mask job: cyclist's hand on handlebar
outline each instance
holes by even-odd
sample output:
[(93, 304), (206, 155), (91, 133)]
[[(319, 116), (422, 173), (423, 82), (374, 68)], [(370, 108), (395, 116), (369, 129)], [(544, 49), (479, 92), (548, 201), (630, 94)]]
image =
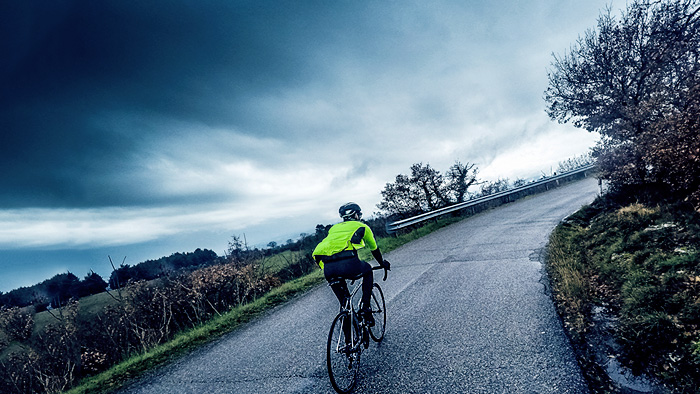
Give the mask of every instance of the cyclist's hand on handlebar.
[(380, 267), (384, 269), (383, 281), (386, 281), (388, 272), (390, 269), (390, 263), (386, 260), (382, 260)]
[(388, 271), (390, 270), (390, 264), (387, 260), (383, 260), (382, 265), (382, 267)]

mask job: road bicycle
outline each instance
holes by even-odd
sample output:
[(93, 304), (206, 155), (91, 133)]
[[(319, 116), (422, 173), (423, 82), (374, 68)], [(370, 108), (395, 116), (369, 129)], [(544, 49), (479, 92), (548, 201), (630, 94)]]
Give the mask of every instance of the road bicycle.
[[(357, 381), (362, 351), (368, 348), (370, 336), (377, 344), (384, 338), (386, 323), (386, 310), (383, 292), (378, 283), (373, 283), (370, 305), (371, 311), (375, 322), (373, 326), (368, 326), (358, 314), (361, 306), (361, 300), (353, 301), (361, 286), (359, 282), (346, 299), (339, 312), (335, 317), (331, 325), (328, 337), (326, 357), (328, 372), (331, 384), (338, 393), (348, 393), (353, 390)], [(339, 278), (329, 282), (329, 286), (344, 280)], [(372, 269), (375, 270), (384, 269), (381, 265)], [(383, 282), (387, 276), (387, 271), (385, 268)], [(350, 280), (354, 283), (360, 276)]]

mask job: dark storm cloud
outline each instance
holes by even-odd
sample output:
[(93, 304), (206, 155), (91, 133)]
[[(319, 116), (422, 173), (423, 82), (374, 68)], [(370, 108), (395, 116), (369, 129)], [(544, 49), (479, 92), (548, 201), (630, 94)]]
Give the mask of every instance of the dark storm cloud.
[[(320, 77), (327, 71), (318, 57), (318, 47), (327, 46), (337, 38), (334, 23), (347, 23), (348, 19), (337, 18), (345, 10), (312, 3), (283, 2), (261, 7), (259, 2), (84, 1), (4, 2), (0, 11), (1, 52), (4, 59), (0, 65), (0, 126), (2, 130), (0, 149), (0, 204), (4, 207), (37, 206), (96, 206), (156, 202), (153, 188), (144, 188), (142, 183), (150, 180), (142, 160), (160, 138), (169, 138), (170, 130), (157, 122), (183, 121), (213, 127), (228, 128), (259, 136), (274, 135), (282, 131), (275, 118), (255, 107), (255, 99)], [(125, 120), (119, 128), (105, 119)]]
[[(376, 175), (375, 163), (388, 173), (387, 180), (412, 162), (456, 154), (469, 161), (475, 151), (487, 159), (529, 137), (511, 138), (532, 112), (542, 113), (538, 99), (545, 79), (542, 58), (551, 52), (546, 40), (556, 36), (567, 22), (551, 15), (569, 15), (576, 1), (551, 2), (545, 1), (442, 2), (216, 1), (54, 1), (4, 2), (0, 7), (0, 191), (0, 208), (53, 207), (157, 206), (161, 204), (218, 201), (235, 197), (234, 186), (217, 191), (214, 185), (234, 176), (226, 168), (253, 168), (257, 174), (274, 174), (276, 168), (292, 171), (300, 161), (310, 168), (341, 166), (341, 172), (353, 173), (351, 162), (369, 163), (362, 173)], [(410, 145), (396, 150), (397, 136)], [(194, 179), (220, 173), (222, 179)], [(484, 144), (474, 147), (474, 141), (484, 138)], [(234, 178), (256, 181), (244, 174)]]

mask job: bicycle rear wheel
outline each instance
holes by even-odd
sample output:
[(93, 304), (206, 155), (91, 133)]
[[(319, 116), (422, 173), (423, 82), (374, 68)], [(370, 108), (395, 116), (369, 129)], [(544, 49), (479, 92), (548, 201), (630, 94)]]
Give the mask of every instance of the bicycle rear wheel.
[(350, 315), (346, 312), (341, 312), (334, 319), (329, 332), (327, 346), (327, 365), (329, 377), (333, 388), (339, 393), (349, 393), (355, 386), (359, 370), (361, 352), (359, 344), (359, 336), (355, 334), (356, 344), (353, 345), (350, 336), (351, 328)]
[(374, 326), (369, 327), (369, 332), (372, 339), (376, 342), (380, 342), (384, 336), (386, 324), (386, 310), (384, 296), (380, 286), (374, 282), (370, 302), (371, 309), (375, 322)]

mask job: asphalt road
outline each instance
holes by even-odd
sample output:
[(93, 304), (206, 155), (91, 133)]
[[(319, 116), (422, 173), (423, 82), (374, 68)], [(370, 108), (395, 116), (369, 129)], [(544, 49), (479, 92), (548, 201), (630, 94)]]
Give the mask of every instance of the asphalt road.
[[(381, 282), (381, 270), (376, 272), (375, 279), (380, 281), (387, 300), (388, 319), (386, 337), (380, 345), (373, 343), (363, 354), (360, 379), (355, 393), (559, 393), (589, 393), (543, 281), (541, 254), (551, 231), (560, 220), (595, 198), (597, 187), (595, 179), (587, 179), (474, 216), (402, 247), (384, 256), (393, 265), (387, 282)], [(332, 393), (325, 366), (325, 344), (330, 322), (339, 308), (329, 287), (322, 285), (168, 367), (160, 369), (126, 388), (122, 393), (168, 393)]]

